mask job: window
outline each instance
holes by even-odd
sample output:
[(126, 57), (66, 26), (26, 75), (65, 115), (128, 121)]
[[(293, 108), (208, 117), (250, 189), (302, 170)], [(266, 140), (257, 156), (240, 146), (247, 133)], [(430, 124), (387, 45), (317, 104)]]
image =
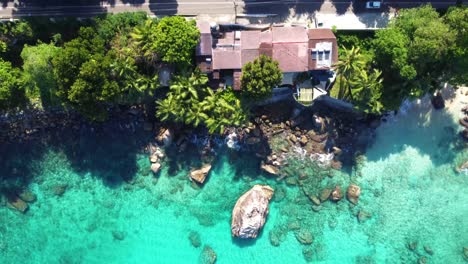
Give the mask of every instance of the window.
[(323, 60), (323, 51), (319, 51), (318, 54), (318, 60), (321, 61)]
[(330, 52), (331, 51), (327, 50), (325, 52), (325, 60), (329, 60), (330, 58)]
[(317, 58), (317, 51), (318, 50), (314, 49), (312, 51), (312, 60), (316, 60)]

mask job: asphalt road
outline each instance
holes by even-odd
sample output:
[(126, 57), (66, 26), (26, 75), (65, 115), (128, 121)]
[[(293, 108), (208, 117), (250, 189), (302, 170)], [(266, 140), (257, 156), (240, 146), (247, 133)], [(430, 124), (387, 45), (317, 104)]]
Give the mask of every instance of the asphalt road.
[[(345, 12), (354, 1), (354, 12), (370, 12), (365, 9), (365, 1), (361, 0), (350, 1), (336, 0), (273, 0), (267, 1), (243, 0), (177, 0), (110, 0), (106, 1), (92, 0), (24, 0), (20, 2), (14, 2), (6, 0), (0, 0), (3, 4), (0, 8), (0, 18), (5, 19), (29, 16), (90, 16), (103, 13), (117, 13), (129, 11), (144, 11), (152, 15), (184, 15), (188, 16), (193, 15), (224, 15), (247, 14), (281, 14), (287, 12), (292, 8), (297, 14), (306, 13), (311, 13), (318, 11), (325, 13), (337, 12), (339, 14)], [(425, 3), (430, 3), (437, 8), (442, 8), (454, 5), (456, 1), (446, 1), (442, 0), (430, 1), (399, 0), (395, 1), (384, 1), (384, 11), (390, 7), (397, 7), (401, 8), (418, 6)]]

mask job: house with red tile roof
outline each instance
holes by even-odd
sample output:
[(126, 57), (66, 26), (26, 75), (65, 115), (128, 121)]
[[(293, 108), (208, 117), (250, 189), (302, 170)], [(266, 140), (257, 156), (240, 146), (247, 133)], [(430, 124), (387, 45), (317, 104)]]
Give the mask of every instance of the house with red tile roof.
[(322, 28), (310, 29), (303, 26), (267, 26), (263, 27), (259, 26), (225, 25), (211, 25), (205, 21), (198, 21), (197, 26), (201, 33), (201, 38), (196, 51), (196, 62), (201, 71), (208, 74), (210, 78), (210, 85), (214, 87), (226, 84), (232, 85), (235, 90), (240, 90), (240, 79), (242, 67), (263, 54), (271, 57), (278, 62), (280, 68), (284, 74), (283, 83), (292, 84), (292, 76), (303, 72), (328, 71), (338, 59), (338, 51), (336, 38), (331, 30)]

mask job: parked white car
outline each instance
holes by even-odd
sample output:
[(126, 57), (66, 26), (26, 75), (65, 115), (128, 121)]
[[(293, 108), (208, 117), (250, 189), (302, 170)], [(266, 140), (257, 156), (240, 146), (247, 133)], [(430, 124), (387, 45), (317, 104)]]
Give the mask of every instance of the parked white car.
[(371, 9), (377, 9), (381, 7), (381, 2), (379, 1), (370, 1), (366, 2), (366, 8)]

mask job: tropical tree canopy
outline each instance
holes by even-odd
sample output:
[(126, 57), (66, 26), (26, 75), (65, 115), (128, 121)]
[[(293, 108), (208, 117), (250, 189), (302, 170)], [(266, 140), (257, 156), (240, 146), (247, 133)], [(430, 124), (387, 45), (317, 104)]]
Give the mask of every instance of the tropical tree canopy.
[(247, 117), (239, 99), (234, 94), (230, 89), (223, 91), (219, 91), (215, 92), (207, 86), (208, 79), (206, 75), (196, 73), (188, 77), (179, 77), (175, 79), (165, 99), (157, 101), (157, 117), (164, 121), (170, 121), (182, 123), (196, 127), (200, 125), (206, 126), (210, 133), (223, 133), (226, 126), (241, 124)]
[(283, 75), (279, 67), (279, 63), (268, 56), (262, 55), (253, 61), (248, 63), (244, 66), (242, 70), (241, 83), (242, 93), (246, 99), (260, 100), (271, 97), (273, 88), (281, 84), (282, 79)]
[(397, 109), (404, 98), (415, 98), (428, 93), (433, 93), (436, 89), (440, 88), (442, 83), (453, 79), (452, 66), (455, 54), (463, 54), (455, 52), (457, 33), (456, 26), (451, 27), (430, 5), (421, 7), (401, 10), (400, 14), (392, 20), (388, 28), (378, 31), (374, 42), (375, 60), (378, 68), (382, 70), (382, 75), (384, 80), (383, 101), (385, 107), (389, 109)]
[(60, 101), (56, 94), (57, 92), (57, 82), (54, 75), (52, 65), (52, 58), (56, 56), (60, 49), (53, 44), (45, 44), (43, 43), (36, 46), (31, 46), (25, 45), (21, 54), (21, 57), (23, 61), (23, 71), (30, 91), (35, 97), (39, 97), (43, 107), (52, 106), (56, 106), (60, 105)]
[(6, 110), (14, 108), (20, 106), (26, 102), (25, 91), (25, 83), (24, 78), (20, 70), (16, 68), (13, 68), (10, 62), (6, 62), (0, 59), (0, 110)]
[(200, 37), (200, 33), (196, 25), (194, 20), (188, 22), (185, 18), (177, 16), (172, 16), (170, 17), (165, 17), (159, 21), (150, 19), (140, 26), (135, 28), (132, 36), (140, 46), (146, 58), (151, 61), (159, 61), (172, 64), (178, 64), (184, 66), (191, 65), (193, 54)]

